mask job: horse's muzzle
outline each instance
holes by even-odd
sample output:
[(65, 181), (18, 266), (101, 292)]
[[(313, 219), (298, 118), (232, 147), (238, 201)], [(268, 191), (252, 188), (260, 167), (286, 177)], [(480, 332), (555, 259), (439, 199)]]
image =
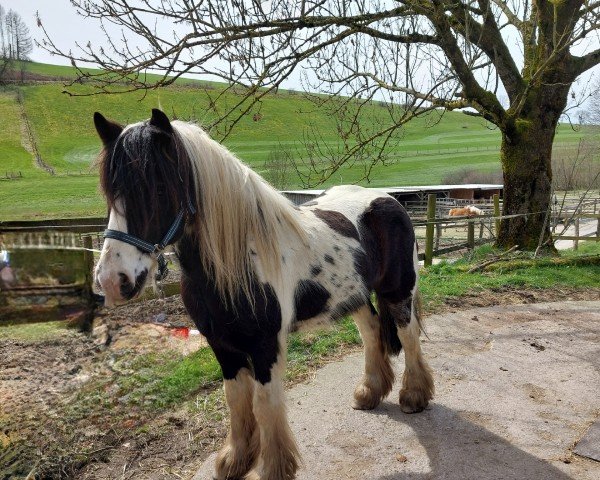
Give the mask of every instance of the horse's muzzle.
[(95, 284), (101, 289), (105, 296), (105, 305), (111, 307), (121, 304), (133, 299), (141, 293), (145, 284), (148, 274), (148, 270), (144, 269), (137, 276), (133, 282), (128, 275), (121, 271), (117, 275), (106, 273), (101, 268), (97, 268)]

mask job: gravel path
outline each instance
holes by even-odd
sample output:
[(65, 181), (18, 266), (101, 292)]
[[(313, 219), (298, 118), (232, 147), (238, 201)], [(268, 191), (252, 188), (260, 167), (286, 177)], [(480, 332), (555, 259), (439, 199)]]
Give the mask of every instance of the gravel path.
[[(436, 397), (425, 413), (404, 415), (396, 404), (399, 385), (397, 380), (392, 394), (375, 410), (368, 412), (353, 411), (350, 406), (353, 390), (362, 373), (362, 355), (351, 355), (320, 370), (311, 382), (296, 386), (288, 392), (289, 417), (304, 459), (304, 467), (299, 471), (298, 480), (504, 479), (600, 479), (600, 463), (573, 454), (572, 449), (600, 413), (600, 301), (566, 302), (489, 307), (431, 316), (427, 322), (428, 339), (424, 339), (424, 350), (435, 372)], [(213, 454), (196, 474), (195, 480), (212, 479)]]

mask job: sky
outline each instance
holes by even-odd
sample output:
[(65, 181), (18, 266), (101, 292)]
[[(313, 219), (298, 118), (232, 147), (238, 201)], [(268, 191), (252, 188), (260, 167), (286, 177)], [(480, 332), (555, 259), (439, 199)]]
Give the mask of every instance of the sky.
[[(42, 40), (42, 33), (36, 23), (36, 10), (40, 15), (43, 23), (50, 36), (55, 39), (57, 45), (67, 50), (74, 47), (76, 41), (86, 44), (88, 40), (98, 44), (104, 42), (104, 37), (95, 20), (85, 19), (78, 15), (68, 0), (0, 0), (0, 4), (7, 10), (12, 9), (18, 13), (29, 28), (30, 34), (34, 40)], [(36, 62), (68, 65), (71, 63), (66, 59), (51, 55), (40, 48), (35, 46), (30, 58)]]
[[(46, 30), (57, 46), (63, 51), (76, 50), (76, 41), (85, 46), (89, 41), (94, 45), (100, 45), (105, 43), (105, 39), (98, 22), (93, 19), (87, 19), (77, 14), (75, 9), (68, 0), (0, 0), (0, 4), (7, 10), (12, 9), (19, 13), (29, 28), (32, 38), (39, 41), (43, 36), (36, 23), (36, 12), (38, 12)], [(70, 65), (69, 59), (51, 55), (35, 45), (31, 57), (33, 61), (63, 65)], [(600, 77), (600, 68), (596, 67), (592, 71), (582, 75), (573, 89), (578, 94), (583, 91), (586, 85), (590, 85), (591, 79)], [(282, 86), (289, 88), (300, 89), (301, 85), (298, 74)], [(570, 120), (577, 121), (576, 117)]]
[[(32, 38), (40, 43), (44, 37), (42, 30), (37, 26), (36, 13), (37, 12), (49, 36), (58, 48), (65, 53), (71, 50), (76, 54), (77, 50), (76, 44), (85, 45), (89, 42), (94, 46), (106, 44), (106, 38), (97, 20), (86, 18), (78, 14), (76, 9), (72, 6), (69, 0), (0, 0), (0, 4), (7, 10), (12, 9), (20, 15), (28, 27)], [(61, 65), (71, 65), (70, 60), (56, 55), (52, 55), (43, 49), (34, 45), (34, 49), (30, 57), (31, 61)], [(295, 73), (283, 84), (284, 88), (302, 89), (302, 84), (299, 73)], [(115, 37), (119, 37), (120, 29), (117, 28)], [(134, 46), (135, 40), (130, 38), (130, 44)], [(93, 66), (82, 64), (78, 66)], [(106, 26), (111, 29), (111, 24)]]

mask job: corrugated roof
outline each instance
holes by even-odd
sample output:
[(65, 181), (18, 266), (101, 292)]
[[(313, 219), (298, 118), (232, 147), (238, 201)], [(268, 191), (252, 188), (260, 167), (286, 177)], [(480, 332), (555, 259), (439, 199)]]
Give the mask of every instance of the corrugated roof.
[[(466, 184), (462, 185), (437, 185), (423, 186), (373, 187), (366, 187), (371, 188), (389, 193), (431, 192), (453, 190), (463, 189), (480, 190), (496, 190), (504, 188), (502, 184)], [(308, 189), (306, 190), (286, 190), (282, 193), (295, 194), (319, 195), (325, 191), (325, 189)]]

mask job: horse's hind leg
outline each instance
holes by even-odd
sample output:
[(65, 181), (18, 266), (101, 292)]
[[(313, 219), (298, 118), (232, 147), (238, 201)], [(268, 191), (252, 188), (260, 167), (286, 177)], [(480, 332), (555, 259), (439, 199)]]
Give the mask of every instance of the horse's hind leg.
[(225, 396), (230, 414), (230, 429), (224, 445), (218, 453), (215, 465), (216, 479), (221, 480), (241, 479), (252, 467), (258, 455), (259, 449), (259, 438), (256, 420), (253, 413), (254, 380), (249, 368), (249, 364), (245, 355), (239, 353), (225, 352), (215, 349), (215, 353), (221, 364), (225, 378), (224, 383)]
[(380, 331), (381, 325), (377, 314), (371, 306), (365, 305), (352, 315), (358, 328), (363, 342), (365, 357), (365, 371), (362, 379), (355, 389), (353, 408), (358, 409), (374, 409), (382, 400), (391, 391), (394, 379), (394, 374), (386, 348), (383, 343)]
[(399, 401), (402, 411), (406, 413), (420, 412), (426, 408), (434, 393), (434, 384), (431, 370), (422, 354), (419, 336), (421, 328), (420, 323), (420, 308), (418, 304), (418, 298), (411, 296), (403, 302), (392, 304), (386, 304), (385, 306), (396, 322), (398, 335), (405, 353), (405, 369), (402, 380), (402, 385), (399, 396)]

